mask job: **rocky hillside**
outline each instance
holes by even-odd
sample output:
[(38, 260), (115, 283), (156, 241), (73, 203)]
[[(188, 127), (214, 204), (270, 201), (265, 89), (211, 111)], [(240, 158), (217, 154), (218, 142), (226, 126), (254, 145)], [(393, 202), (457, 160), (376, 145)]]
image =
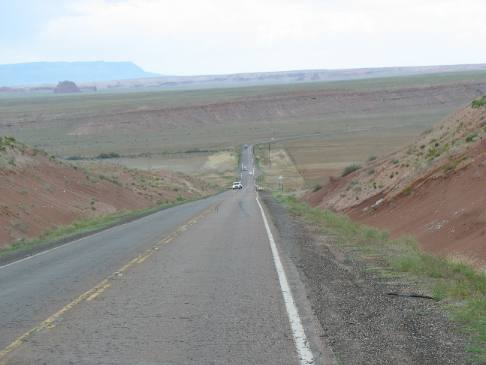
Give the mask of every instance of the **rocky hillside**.
[(56, 159), (43, 152), (24, 145), (8, 137), (0, 137), (0, 247), (21, 239), (36, 237), (40, 234), (61, 224), (68, 224), (80, 218), (88, 218), (121, 211), (148, 208), (156, 204), (167, 203), (204, 196), (214, 192), (215, 188), (193, 177), (163, 171), (146, 172), (105, 164), (95, 164), (85, 167), (71, 165)]
[(469, 106), (451, 115), (433, 128), (423, 133), (416, 142), (389, 155), (381, 158), (371, 157), (367, 164), (361, 167), (353, 166), (343, 172), (343, 177), (334, 179), (325, 187), (307, 196), (308, 200), (314, 205), (346, 212), (358, 220), (382, 228), (389, 229), (395, 235), (411, 233), (417, 237), (426, 249), (442, 255), (466, 256), (470, 260), (481, 264), (486, 263), (486, 175), (486, 97), (475, 101)]

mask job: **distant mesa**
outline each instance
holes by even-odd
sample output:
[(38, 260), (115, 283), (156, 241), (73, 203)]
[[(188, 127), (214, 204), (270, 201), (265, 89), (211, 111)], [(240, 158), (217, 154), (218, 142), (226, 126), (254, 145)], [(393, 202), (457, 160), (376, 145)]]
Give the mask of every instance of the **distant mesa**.
[(58, 83), (54, 90), (54, 93), (80, 93), (81, 91), (77, 85), (72, 81), (69, 81), (65, 80), (67, 81), (62, 81)]
[(18, 88), (4, 87), (0, 87), (0, 93), (10, 93), (22, 91), (24, 90)]
[(95, 62), (41, 62), (0, 65), (0, 86), (15, 87), (52, 86), (61, 80), (75, 80), (78, 85), (102, 81), (134, 79), (156, 77), (160, 75), (144, 71), (142, 68), (131, 62), (109, 62), (97, 61)]

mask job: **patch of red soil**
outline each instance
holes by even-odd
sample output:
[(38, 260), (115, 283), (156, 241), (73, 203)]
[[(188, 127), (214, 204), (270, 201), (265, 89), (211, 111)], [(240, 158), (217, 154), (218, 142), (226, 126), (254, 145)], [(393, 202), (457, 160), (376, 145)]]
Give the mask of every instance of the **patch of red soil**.
[(334, 178), (336, 177), (330, 177), (328, 183), (322, 188), (316, 191), (309, 193), (304, 196), (305, 200), (312, 206), (316, 206), (320, 204), (326, 198), (324, 197), (330, 196), (334, 194), (340, 190), (346, 183), (344, 179)]
[(486, 266), (486, 108), (478, 108), (466, 107), (446, 118), (432, 129), (423, 133), (415, 142), (391, 154), (367, 163), (364, 167), (343, 178), (335, 178), (325, 187), (315, 192), (306, 194), (305, 198), (311, 205), (346, 213), (357, 221), (390, 231), (394, 237), (401, 235), (410, 234), (417, 238), (425, 250), (441, 256), (455, 256), (461, 259), (465, 259), (479, 266)]
[(68, 224), (79, 218), (85, 218), (113, 212), (125, 209), (141, 209), (149, 206), (151, 202), (131, 191), (107, 181), (92, 182), (85, 173), (70, 166), (51, 161), (47, 156), (36, 156), (19, 167), (12, 169), (0, 169), (0, 247), (19, 239), (35, 237), (48, 229), (52, 229), (61, 224)]
[(441, 176), (433, 177), (422, 182), (408, 194), (402, 194), (374, 209), (364, 209), (369, 203), (365, 202), (359, 206), (351, 208), (348, 212), (351, 217), (363, 223), (389, 230), (395, 237), (400, 235), (411, 234), (421, 242), (423, 248), (429, 252), (443, 256), (455, 256), (464, 257), (478, 265), (486, 265), (486, 140), (468, 153), (473, 162), (458, 171)]
[(47, 230), (71, 223), (77, 219), (93, 217), (125, 210), (135, 210), (151, 207), (158, 203), (166, 203), (188, 198), (194, 198), (210, 194), (212, 189), (196, 179), (166, 172), (145, 172), (102, 164), (88, 169), (71, 165), (49, 157), (45, 153), (32, 150), (22, 145), (18, 144), (0, 154), (0, 183), (0, 248), (18, 240), (32, 238), (38, 236)]

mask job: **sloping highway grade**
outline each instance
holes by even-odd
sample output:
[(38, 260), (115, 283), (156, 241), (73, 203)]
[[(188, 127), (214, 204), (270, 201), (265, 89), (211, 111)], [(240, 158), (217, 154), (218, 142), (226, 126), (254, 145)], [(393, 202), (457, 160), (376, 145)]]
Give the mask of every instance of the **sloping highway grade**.
[[(3, 349), (0, 353), (0, 364), (329, 364), (333, 363), (331, 354), (322, 343), (318, 321), (314, 318), (295, 268), (291, 267), (290, 260), (280, 255), (264, 212), (257, 200), (252, 178), (247, 176), (244, 180), (246, 189), (228, 192), (152, 245), (121, 265), (104, 278), (7, 342), (2, 332)], [(30, 274), (35, 275), (35, 267)]]

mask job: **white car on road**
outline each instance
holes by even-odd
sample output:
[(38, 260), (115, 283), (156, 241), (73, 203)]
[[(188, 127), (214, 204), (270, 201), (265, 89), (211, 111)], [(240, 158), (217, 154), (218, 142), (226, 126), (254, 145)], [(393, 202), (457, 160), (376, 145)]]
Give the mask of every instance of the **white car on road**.
[(243, 187), (240, 181), (235, 181), (237, 182), (233, 182), (232, 189), (234, 190), (238, 189), (242, 189)]

